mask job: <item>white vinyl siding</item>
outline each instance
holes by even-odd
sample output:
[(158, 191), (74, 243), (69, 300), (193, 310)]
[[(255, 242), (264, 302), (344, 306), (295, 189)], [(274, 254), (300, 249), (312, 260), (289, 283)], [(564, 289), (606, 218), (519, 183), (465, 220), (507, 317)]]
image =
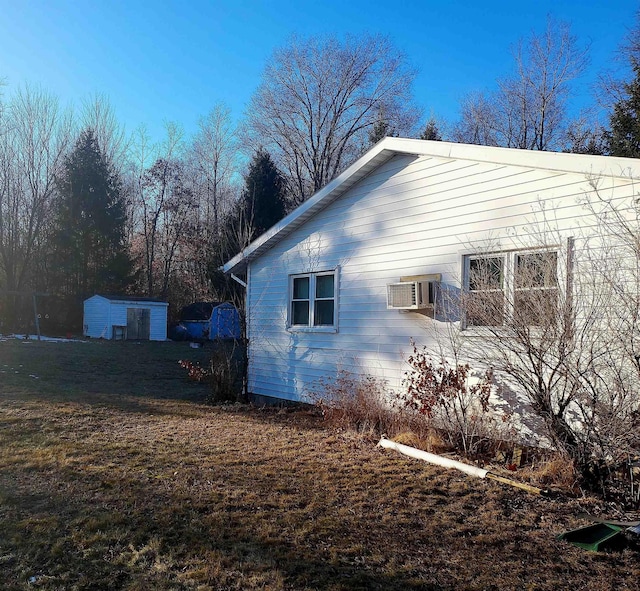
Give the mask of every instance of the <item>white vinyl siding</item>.
[[(516, 166), (450, 159), (442, 157), (398, 155), (376, 168), (337, 199), (250, 263), (247, 308), (249, 332), (249, 390), (253, 393), (294, 400), (305, 399), (341, 370), (372, 374), (386, 380), (391, 388), (400, 388), (411, 338), (418, 344), (434, 344), (437, 332), (446, 328), (436, 304), (436, 319), (423, 314), (386, 309), (386, 286), (405, 276), (441, 273), (443, 290), (454, 295), (462, 289), (463, 256), (492, 248), (503, 251), (539, 246), (540, 230), (551, 210), (558, 243), (580, 234), (579, 227), (585, 228), (583, 200), (593, 192), (588, 175)], [(340, 268), (336, 289), (338, 332), (290, 331), (291, 276), (317, 273)], [(621, 200), (635, 193), (632, 179), (608, 178), (602, 192)]]

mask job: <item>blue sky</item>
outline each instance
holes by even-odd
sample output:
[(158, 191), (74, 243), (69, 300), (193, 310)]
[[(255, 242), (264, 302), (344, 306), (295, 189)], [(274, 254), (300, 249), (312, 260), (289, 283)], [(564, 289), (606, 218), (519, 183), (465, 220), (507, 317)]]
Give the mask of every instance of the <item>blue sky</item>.
[(460, 99), (470, 91), (492, 87), (496, 78), (507, 73), (512, 63), (510, 48), (533, 30), (543, 31), (547, 15), (569, 22), (580, 41), (591, 44), (591, 67), (578, 89), (577, 105), (587, 101), (590, 87), (600, 71), (610, 66), (623, 36), (633, 24), (640, 2), (628, 0), (534, 1), (432, 1), (326, 0), (313, 2), (286, 0), (259, 1), (147, 0), (0, 0), (0, 78), (5, 78), (10, 90), (25, 83), (38, 84), (57, 95), (64, 103), (78, 104), (93, 93), (107, 94), (119, 118), (129, 133), (143, 122), (155, 138), (161, 134), (163, 121), (177, 121), (192, 133), (199, 117), (207, 113), (215, 102), (224, 101), (231, 107), (234, 118), (240, 118), (259, 81), (265, 63), (274, 49), (284, 44), (291, 35), (381, 33), (389, 36), (419, 71), (414, 90), (417, 101), (426, 113), (453, 120), (457, 116)]

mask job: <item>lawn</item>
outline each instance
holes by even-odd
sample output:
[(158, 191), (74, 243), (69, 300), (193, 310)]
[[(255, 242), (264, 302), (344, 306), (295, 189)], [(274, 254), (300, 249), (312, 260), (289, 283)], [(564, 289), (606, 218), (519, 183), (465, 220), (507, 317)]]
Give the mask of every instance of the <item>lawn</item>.
[(0, 340), (0, 586), (4, 589), (158, 589), (317, 590), (506, 589), (637, 589), (640, 571), (636, 546), (609, 553), (590, 553), (555, 539), (558, 533), (588, 523), (578, 513), (612, 511), (591, 499), (545, 499), (508, 487), (430, 466), (375, 447), (369, 437), (329, 430), (313, 412), (207, 405), (205, 387), (185, 381), (177, 359), (205, 360), (210, 349), (191, 349), (184, 343), (41, 343)]

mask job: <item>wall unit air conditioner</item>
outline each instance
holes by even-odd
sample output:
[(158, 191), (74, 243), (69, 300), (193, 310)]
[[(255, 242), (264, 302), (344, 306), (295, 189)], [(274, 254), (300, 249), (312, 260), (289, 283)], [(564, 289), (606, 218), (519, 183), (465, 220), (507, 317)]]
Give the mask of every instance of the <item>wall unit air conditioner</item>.
[(401, 310), (419, 310), (433, 307), (435, 286), (433, 281), (400, 281), (402, 282), (392, 283), (387, 285), (387, 308)]

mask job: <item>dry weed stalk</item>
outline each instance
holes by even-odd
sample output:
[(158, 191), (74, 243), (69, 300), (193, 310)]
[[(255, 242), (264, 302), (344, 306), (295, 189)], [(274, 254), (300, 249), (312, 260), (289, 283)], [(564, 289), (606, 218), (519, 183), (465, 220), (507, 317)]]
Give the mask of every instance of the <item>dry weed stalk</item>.
[(321, 411), (326, 422), (335, 427), (343, 429), (352, 429), (362, 433), (378, 436), (383, 433), (394, 434), (402, 431), (403, 417), (389, 405), (386, 382), (370, 375), (361, 376), (341, 370), (334, 379), (323, 381), (320, 390), (310, 395), (313, 401)]

